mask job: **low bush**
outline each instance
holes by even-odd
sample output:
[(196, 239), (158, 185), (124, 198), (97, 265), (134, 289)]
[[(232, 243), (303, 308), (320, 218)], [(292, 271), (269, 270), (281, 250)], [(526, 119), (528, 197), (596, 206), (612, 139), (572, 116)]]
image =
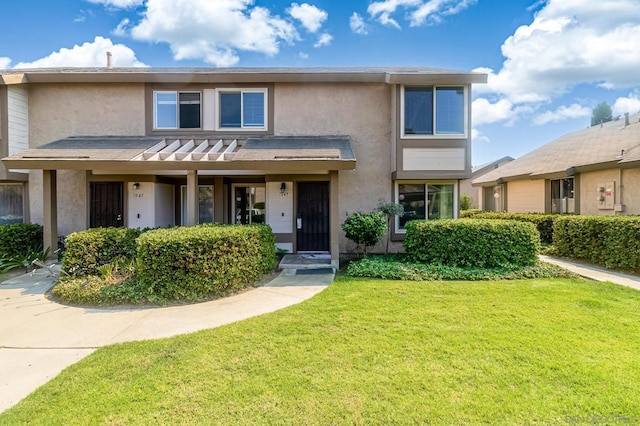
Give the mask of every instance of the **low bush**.
[(359, 245), (363, 246), (363, 254), (366, 255), (367, 247), (377, 244), (387, 228), (387, 221), (381, 212), (377, 211), (371, 212), (356, 212), (348, 215), (346, 220), (342, 223), (342, 228), (345, 232), (345, 236)]
[(553, 224), (555, 219), (564, 215), (554, 214), (530, 213), (493, 212), (487, 212), (479, 210), (460, 211), (460, 218), (487, 219), (514, 220), (524, 222), (529, 222), (534, 224), (540, 234), (541, 243), (550, 244), (553, 242)]
[(554, 254), (559, 256), (577, 259), (604, 266), (608, 268), (614, 268), (638, 271), (640, 267), (640, 217), (618, 216), (567, 216), (556, 219), (554, 226)]
[(539, 261), (530, 266), (508, 266), (496, 268), (464, 268), (435, 264), (428, 264), (412, 261), (408, 256), (398, 255), (387, 255), (385, 256), (372, 256), (350, 263), (346, 270), (346, 275), (353, 277), (364, 277), (399, 280), (422, 281), (460, 280), (468, 281), (491, 280), (508, 280), (542, 278), (575, 278), (577, 275), (555, 265)]
[(138, 238), (137, 257), (137, 274), (142, 286), (150, 293), (162, 298), (178, 300), (199, 300), (207, 297), (224, 295), (239, 290), (256, 281), (265, 273), (271, 271), (275, 266), (275, 239), (270, 227), (262, 224), (252, 225), (201, 225), (193, 227), (181, 227), (170, 229), (159, 229), (145, 233)]
[(41, 225), (33, 224), (10, 224), (6, 225), (0, 225), (0, 257), (18, 257), (26, 255), (31, 252), (35, 252), (42, 251), (43, 239), (43, 229)]
[(539, 234), (533, 224), (524, 222), (501, 220), (475, 219), (450, 219), (434, 221), (412, 221), (407, 223), (404, 244), (407, 254), (416, 261), (468, 268), (473, 267), (485, 268), (534, 265), (540, 249)]
[(66, 246), (63, 258), (63, 269), (73, 276), (99, 275), (99, 268), (104, 265), (109, 264), (119, 259), (131, 260), (135, 258), (136, 252), (136, 239), (141, 235), (142, 231), (138, 229), (122, 228), (94, 228), (73, 233), (66, 237)]

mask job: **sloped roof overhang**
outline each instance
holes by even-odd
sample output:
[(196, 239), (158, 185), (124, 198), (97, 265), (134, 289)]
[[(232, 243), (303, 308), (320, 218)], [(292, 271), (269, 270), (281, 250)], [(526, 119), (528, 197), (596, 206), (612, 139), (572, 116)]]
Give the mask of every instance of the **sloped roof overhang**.
[(56, 170), (60, 169), (81, 170), (106, 169), (121, 172), (138, 172), (142, 170), (168, 171), (173, 170), (276, 170), (281, 172), (323, 170), (351, 170), (357, 167), (349, 136), (261, 137), (244, 139), (232, 136), (221, 138), (217, 136), (212, 138), (124, 136), (91, 136), (66, 138), (2, 159), (7, 169), (27, 169)]

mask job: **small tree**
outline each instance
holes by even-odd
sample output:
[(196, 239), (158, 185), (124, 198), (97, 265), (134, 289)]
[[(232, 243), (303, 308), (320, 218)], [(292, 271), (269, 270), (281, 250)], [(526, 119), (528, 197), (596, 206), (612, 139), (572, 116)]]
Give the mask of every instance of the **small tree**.
[(376, 210), (381, 213), (386, 217), (387, 227), (387, 231), (386, 248), (385, 252), (388, 253), (389, 251), (390, 238), (392, 227), (393, 221), (396, 216), (401, 217), (404, 215), (404, 206), (400, 204), (394, 203), (385, 203), (383, 199), (379, 199), (379, 204)]
[(385, 230), (386, 226), (384, 217), (378, 212), (357, 212), (348, 215), (344, 223), (342, 224), (342, 228), (345, 232), (346, 237), (359, 245), (363, 246), (362, 252), (365, 257), (367, 253), (367, 247), (377, 244)]
[(467, 194), (462, 194), (460, 197), (460, 210), (468, 210), (472, 208), (473, 200), (471, 196)]
[(611, 121), (613, 120), (612, 111), (611, 107), (606, 103), (608, 102), (603, 101), (595, 107), (592, 111), (591, 122), (591, 126), (597, 125), (602, 123)]

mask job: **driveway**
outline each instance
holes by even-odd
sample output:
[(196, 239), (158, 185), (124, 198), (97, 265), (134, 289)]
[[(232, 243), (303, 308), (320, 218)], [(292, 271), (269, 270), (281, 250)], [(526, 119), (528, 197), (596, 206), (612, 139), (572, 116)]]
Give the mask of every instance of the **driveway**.
[(26, 275), (0, 283), (0, 412), (14, 405), (38, 387), (57, 375), (65, 368), (90, 354), (99, 347), (115, 343), (169, 337), (215, 327), (281, 309), (309, 298), (326, 288), (333, 280), (333, 273), (295, 275), (295, 270), (285, 271), (267, 285), (234, 296), (203, 303), (162, 308), (118, 308), (102, 309), (65, 306), (48, 300), (44, 294), (52, 285), (52, 279), (41, 269), (32, 276)]

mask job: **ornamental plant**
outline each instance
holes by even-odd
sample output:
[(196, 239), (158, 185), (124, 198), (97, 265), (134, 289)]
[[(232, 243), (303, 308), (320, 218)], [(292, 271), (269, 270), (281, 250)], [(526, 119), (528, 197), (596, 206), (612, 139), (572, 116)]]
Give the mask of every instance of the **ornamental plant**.
[(367, 251), (367, 247), (373, 246), (378, 243), (381, 237), (384, 233), (387, 227), (387, 223), (381, 212), (376, 211), (372, 212), (358, 212), (347, 215), (347, 220), (342, 224), (342, 228), (345, 232), (346, 237), (362, 247), (362, 254), (366, 257)]

